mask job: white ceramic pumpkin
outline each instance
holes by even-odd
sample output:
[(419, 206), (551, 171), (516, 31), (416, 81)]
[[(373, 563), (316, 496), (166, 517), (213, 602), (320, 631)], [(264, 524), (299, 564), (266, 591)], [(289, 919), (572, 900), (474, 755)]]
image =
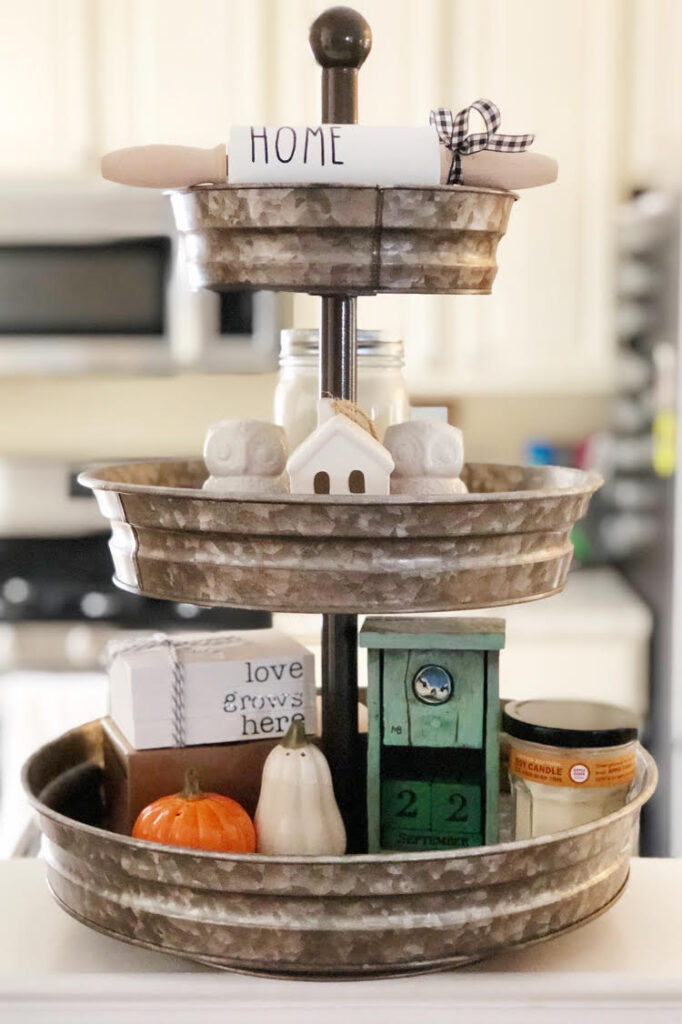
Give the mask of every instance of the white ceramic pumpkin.
[(269, 754), (264, 764), (260, 796), (255, 817), (257, 840), (257, 852), (266, 855), (342, 855), (346, 848), (346, 835), (344, 825), (335, 799), (329, 766), (322, 752), (306, 738), (304, 723), (298, 720), (293, 722), (284, 738)]

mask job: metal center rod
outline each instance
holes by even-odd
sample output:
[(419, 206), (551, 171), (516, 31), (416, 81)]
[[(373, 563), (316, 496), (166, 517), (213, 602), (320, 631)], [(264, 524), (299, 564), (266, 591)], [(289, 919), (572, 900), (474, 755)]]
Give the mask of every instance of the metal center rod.
[[(358, 799), (358, 790), (364, 792), (364, 777), (357, 733), (358, 688), (357, 683), (357, 617), (352, 614), (323, 615), (322, 644), (322, 742), (332, 773), (336, 797), (347, 829), (349, 851), (359, 852), (363, 847), (363, 826), (357, 812), (364, 802)], [(347, 296), (334, 296), (321, 299), (320, 360), (320, 394), (356, 401), (356, 298)]]
[[(364, 808), (365, 771), (359, 743), (357, 721), (357, 618), (354, 614), (323, 615), (322, 644), (322, 742), (331, 769), (336, 797), (346, 826), (349, 852), (358, 852), (364, 848)], [(371, 46), (371, 31), (361, 15), (347, 7), (334, 7), (322, 13), (311, 27), (310, 40), (314, 55), (322, 68), (322, 122), (334, 124), (357, 123), (357, 73)], [(321, 297), (321, 310), (319, 360), (319, 394), (355, 402), (357, 395), (356, 367), (357, 349), (356, 297), (349, 295)]]
[(322, 297), (321, 305), (320, 356), (319, 372), (320, 396), (329, 395), (357, 402), (357, 349), (356, 298), (348, 296)]

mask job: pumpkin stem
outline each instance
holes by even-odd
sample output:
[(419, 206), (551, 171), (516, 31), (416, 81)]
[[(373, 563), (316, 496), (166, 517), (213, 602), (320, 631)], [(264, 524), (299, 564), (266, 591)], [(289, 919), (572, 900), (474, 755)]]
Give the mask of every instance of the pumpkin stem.
[(305, 731), (305, 722), (299, 719), (295, 719), (291, 724), (286, 734), (280, 742), (280, 746), (289, 749), (296, 749), (308, 745), (308, 741)]
[(191, 768), (186, 771), (184, 786), (182, 793), (182, 797), (187, 800), (200, 799), (203, 795), (199, 782), (199, 777), (196, 769)]

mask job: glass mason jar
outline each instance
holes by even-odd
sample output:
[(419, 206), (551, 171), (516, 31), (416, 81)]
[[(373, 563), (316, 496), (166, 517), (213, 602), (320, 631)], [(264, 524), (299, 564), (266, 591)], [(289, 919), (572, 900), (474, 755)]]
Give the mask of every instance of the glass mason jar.
[[(318, 361), (319, 333), (317, 329), (290, 329), (281, 331), (280, 370), (274, 398), (274, 422), (284, 428), (291, 451), (317, 427), (317, 401), (319, 397)], [(401, 371), (404, 364), (403, 341), (387, 340), (379, 331), (358, 331), (358, 343), (357, 402), (361, 409), (374, 420), (377, 435), (381, 440), (388, 425), (408, 420), (410, 415), (409, 397)]]

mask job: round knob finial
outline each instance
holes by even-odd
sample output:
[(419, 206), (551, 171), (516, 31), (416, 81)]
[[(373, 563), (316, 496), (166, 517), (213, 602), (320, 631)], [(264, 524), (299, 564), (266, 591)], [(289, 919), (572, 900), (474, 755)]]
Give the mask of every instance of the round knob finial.
[(309, 40), (316, 61), (324, 68), (341, 67), (358, 68), (363, 64), (371, 49), (372, 39), (370, 26), (360, 13), (351, 8), (343, 6), (336, 6), (325, 10), (313, 23), (310, 29)]

